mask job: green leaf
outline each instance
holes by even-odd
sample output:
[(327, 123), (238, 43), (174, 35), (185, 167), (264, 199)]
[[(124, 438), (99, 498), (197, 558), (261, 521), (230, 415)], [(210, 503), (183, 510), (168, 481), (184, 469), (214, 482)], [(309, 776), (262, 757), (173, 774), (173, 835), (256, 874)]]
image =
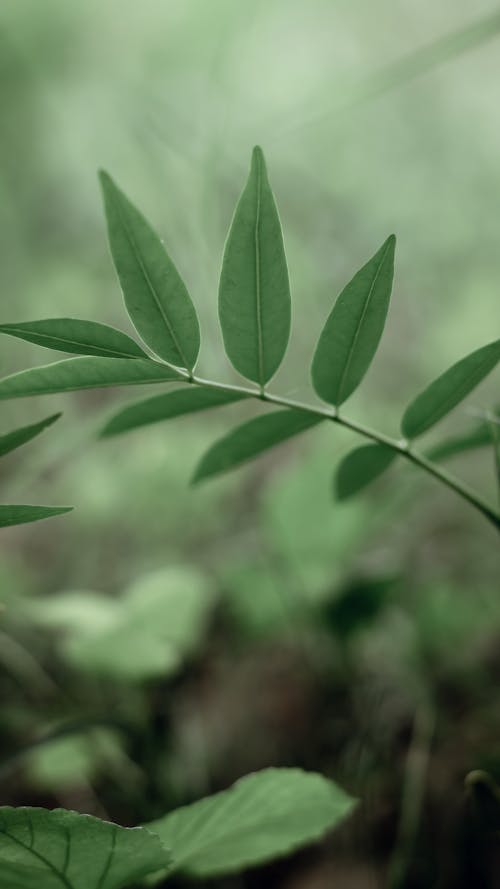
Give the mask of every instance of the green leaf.
[(230, 874), (284, 855), (318, 839), (344, 819), (354, 808), (356, 802), (335, 784), (318, 774), (290, 768), (272, 768), (246, 776), (227, 790), (177, 810), (147, 826), (175, 850), (174, 869), (199, 877), (210, 877)]
[(233, 365), (243, 376), (263, 386), (275, 373), (283, 359), (289, 339), (291, 319), (291, 306), (288, 273), (280, 222), (272, 191), (268, 179), (264, 157), (261, 149), (257, 147), (253, 150), (250, 174), (237, 206), (226, 243), (221, 273), (219, 293), (219, 315), (226, 352)]
[(54, 423), (61, 417), (62, 413), (57, 413), (39, 422), (21, 427), (1, 436), (0, 437), (0, 457), (4, 456), (28, 442)]
[(344, 500), (359, 492), (386, 471), (393, 462), (397, 455), (395, 451), (387, 446), (375, 443), (359, 446), (349, 453), (342, 459), (337, 469), (335, 480), (336, 497), (340, 500)]
[(267, 450), (319, 423), (323, 418), (307, 411), (297, 410), (279, 410), (247, 421), (219, 440), (209, 449), (200, 462), (193, 478), (193, 483), (195, 483), (233, 468)]
[(444, 460), (468, 451), (491, 445), (491, 434), (487, 423), (480, 423), (477, 427), (462, 435), (458, 435), (445, 440), (437, 444), (427, 451), (426, 456), (432, 460)]
[(0, 332), (55, 350), (71, 353), (118, 358), (142, 358), (147, 357), (142, 348), (126, 334), (110, 326), (97, 322), (68, 318), (56, 318), (36, 321), (0, 325)]
[(113, 416), (104, 427), (101, 433), (103, 437), (113, 436), (133, 429), (186, 414), (201, 411), (235, 402), (247, 397), (244, 393), (213, 390), (201, 388), (189, 387), (162, 394), (136, 402), (127, 406)]
[(0, 889), (120, 889), (136, 882), (159, 868), (168, 868), (171, 856), (160, 839), (144, 828), (125, 828), (106, 822), (94, 817), (60, 809), (50, 811), (39, 808), (14, 808), (6, 806), (0, 808)]
[(421, 435), (446, 415), (468, 395), (493, 369), (500, 360), (500, 339), (478, 349), (456, 363), (434, 381), (410, 403), (403, 416), (401, 427), (403, 435), (408, 439), (413, 439)]
[(18, 505), (0, 505), (0, 528), (33, 522), (63, 514), (72, 511), (73, 507)]
[(202, 574), (189, 568), (171, 567), (146, 576), (128, 588), (121, 597), (112, 599), (94, 594), (73, 592), (45, 599), (39, 609), (33, 608), (33, 618), (39, 622), (65, 631), (62, 637), (62, 649), (66, 658), (80, 670), (129, 682), (138, 682), (159, 676), (165, 677), (177, 673), (196, 649), (202, 639), (214, 600), (208, 583)]
[(100, 172), (100, 179), (103, 192), (111, 252), (122, 288), (127, 310), (134, 325), (146, 344), (163, 359), (180, 367), (192, 370), (196, 362), (200, 346), (200, 333), (196, 311), (183, 281), (158, 236), (143, 216), (130, 202), (106, 172)]
[(0, 380), (0, 399), (6, 399), (92, 388), (174, 381), (182, 378), (174, 369), (146, 359), (110, 359), (98, 357), (81, 357), (63, 360), (42, 366), (33, 368), (13, 374)]
[(395, 236), (391, 235), (379, 250), (357, 273), (340, 294), (327, 320), (318, 342), (312, 365), (312, 381), (316, 392), (324, 401), (338, 407), (354, 392), (366, 373), (373, 359), (382, 335), (388, 311), (393, 279)]

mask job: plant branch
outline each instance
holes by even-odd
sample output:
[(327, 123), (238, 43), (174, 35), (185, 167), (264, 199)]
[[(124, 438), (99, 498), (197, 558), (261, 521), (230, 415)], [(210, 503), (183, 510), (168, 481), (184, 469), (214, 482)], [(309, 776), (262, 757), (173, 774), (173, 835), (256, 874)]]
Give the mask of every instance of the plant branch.
[(222, 391), (235, 392), (268, 403), (291, 409), (306, 411), (331, 422), (336, 423), (371, 441), (385, 446), (434, 477), (484, 515), (496, 529), (500, 531), (500, 513), (478, 494), (452, 475), (412, 448), (407, 440), (397, 440), (357, 422), (340, 415), (337, 409), (310, 405), (265, 391), (259, 389), (216, 382), (193, 375), (182, 373), (185, 382), (203, 387)]

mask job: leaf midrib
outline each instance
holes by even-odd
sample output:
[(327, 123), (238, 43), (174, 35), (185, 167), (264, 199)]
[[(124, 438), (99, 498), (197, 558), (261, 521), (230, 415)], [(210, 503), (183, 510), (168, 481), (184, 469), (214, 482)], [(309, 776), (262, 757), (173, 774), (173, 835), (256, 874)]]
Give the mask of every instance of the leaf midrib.
[(260, 225), (261, 203), (261, 159), (257, 153), (256, 160), (256, 168), (257, 172), (256, 183), (256, 212), (254, 234), (255, 264), (255, 275), (257, 334), (258, 360), (258, 366), (259, 382), (262, 387), (264, 384), (264, 359), (263, 340), (262, 317), (262, 305), (260, 263)]
[(347, 359), (342, 372), (337, 392), (337, 401), (341, 402), (346, 377), (351, 365), (355, 349), (361, 330), (363, 326), (365, 317), (368, 310), (373, 293), (375, 287), (387, 254), (390, 244), (388, 243), (383, 253), (379, 264), (368, 293), (365, 299), (361, 315), (356, 327), (351, 343)]
[[(190, 366), (170, 321), (158, 296), (134, 237), (133, 233), (129, 228), (125, 215), (123, 214), (120, 200), (114, 195), (113, 186), (111, 190), (111, 198), (117, 211), (129, 244), (160, 314), (163, 319), (175, 347), (183, 363), (181, 366), (189, 370)], [(152, 236), (156, 237), (155, 232)]]
[[(230, 842), (244, 834), (256, 830), (272, 830), (281, 817), (278, 815), (270, 818), (264, 819), (257, 818), (247, 821), (244, 826), (239, 829), (226, 830), (219, 831), (197, 847), (190, 846), (183, 856), (175, 858), (174, 868), (177, 869), (188, 860), (190, 855), (195, 851), (195, 857), (209, 849), (213, 846), (221, 843)], [(341, 809), (338, 813), (339, 818), (348, 812)], [(325, 833), (329, 829), (328, 824), (319, 831)], [(311, 804), (311, 812), (316, 812), (317, 807)], [(300, 843), (300, 839), (291, 841), (293, 843)], [(209, 827), (209, 821), (206, 826)]]
[[(46, 333), (41, 333), (35, 332), (32, 336), (36, 335), (40, 339), (44, 339), (50, 341), (75, 344), (77, 346), (89, 347), (91, 348), (98, 349), (102, 352), (106, 352), (110, 355), (114, 355), (123, 358), (138, 358), (143, 356), (108, 348), (103, 346), (95, 345), (67, 337), (51, 335)], [(6, 332), (14, 334), (18, 333), (22, 335), (30, 331), (25, 331), (25, 329), (20, 327), (10, 326)]]
[(25, 843), (21, 840), (14, 836), (2, 827), (0, 827), (0, 832), (6, 837), (32, 855), (44, 864), (56, 877), (66, 889), (74, 889), (73, 884), (69, 882), (65, 875), (48, 859), (42, 854)]

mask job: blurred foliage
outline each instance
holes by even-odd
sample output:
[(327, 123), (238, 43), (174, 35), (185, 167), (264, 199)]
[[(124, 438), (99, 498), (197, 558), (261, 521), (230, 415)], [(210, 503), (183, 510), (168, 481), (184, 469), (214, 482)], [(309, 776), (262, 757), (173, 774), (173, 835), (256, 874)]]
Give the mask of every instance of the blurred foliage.
[[(5, 430), (63, 409), (64, 418), (32, 449), (2, 460), (2, 500), (77, 504), (76, 512), (47, 524), (4, 531), (0, 541), (0, 750), (4, 798), (15, 803), (61, 804), (133, 824), (226, 785), (245, 771), (271, 764), (296, 764), (331, 774), (366, 803), (353, 828), (320, 854), (266, 874), (270, 886), (348, 884), (351, 864), (353, 886), (381, 884), (395, 842), (406, 763), (416, 711), (427, 706), (436, 716), (412, 886), (428, 886), (438, 872), (444, 887), (475, 886), (476, 839), (464, 840), (463, 779), (473, 768), (499, 775), (497, 692), (499, 672), (498, 539), (481, 518), (444, 491), (402, 466), (356, 502), (341, 506), (332, 500), (332, 470), (356, 440), (342, 429), (319, 429), (239, 474), (193, 492), (186, 482), (205, 446), (227, 428), (216, 412), (134, 432), (121, 440), (96, 441), (96, 431), (122, 398), (106, 391), (15, 402), (2, 406)], [(296, 322), (289, 354), (274, 386), (288, 396), (304, 397), (302, 373), (335, 294), (390, 231), (397, 232), (399, 249), (393, 305), (381, 349), (350, 413), (394, 430), (403, 403), (454, 360), (490, 339), (498, 317), (499, 280), (497, 165), (500, 147), (498, 42), (492, 39), (442, 63), (431, 54), (428, 70), (398, 69), (399, 61), (497, 11), (486, 0), (412, 4), (409, 0), (284, 2), (116, 1), (2, 0), (0, 15), (2, 323), (54, 316), (88, 317), (123, 327), (121, 298), (107, 252), (95, 171), (106, 166), (155, 223), (190, 288), (203, 326), (202, 372), (231, 380), (216, 323), (216, 282), (231, 211), (244, 180), (249, 149), (256, 141), (264, 146), (281, 211), (292, 282)], [(190, 656), (172, 671), (143, 670), (143, 652), (165, 667), (169, 646), (150, 647), (177, 594), (205, 600), (185, 636)], [(110, 631), (120, 627), (117, 647), (133, 683), (114, 670), (95, 673), (68, 656), (73, 644)], [(158, 612), (154, 593), (131, 618), (127, 591), (137, 579), (176, 573), (182, 574)], [(457, 471), (488, 494), (494, 490), (494, 465), (482, 450), (456, 457)], [(2, 340), (2, 373), (51, 359), (39, 346)], [(442, 428), (452, 433), (499, 401), (491, 379)], [(49, 601), (72, 606), (67, 615), (78, 635), (55, 633), (36, 619)], [(367, 87), (387, 69), (395, 74), (375, 95)], [(245, 403), (226, 408), (237, 421), (250, 415)], [(497, 866), (496, 852), (488, 851), (490, 871)], [(68, 591), (91, 591), (76, 600)]]

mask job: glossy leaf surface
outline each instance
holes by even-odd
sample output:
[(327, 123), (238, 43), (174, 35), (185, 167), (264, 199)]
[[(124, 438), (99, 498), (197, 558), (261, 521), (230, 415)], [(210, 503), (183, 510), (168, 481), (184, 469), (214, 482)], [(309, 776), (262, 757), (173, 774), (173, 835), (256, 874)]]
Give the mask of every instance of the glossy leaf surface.
[(409, 439), (413, 439), (423, 434), (451, 411), (490, 373), (500, 360), (500, 339), (476, 350), (456, 363), (436, 379), (413, 400), (405, 411), (401, 425), (402, 434)]
[(357, 273), (340, 294), (327, 320), (318, 342), (312, 365), (312, 380), (316, 392), (324, 401), (338, 407), (354, 392), (366, 373), (376, 352), (384, 329), (392, 289), (395, 243), (395, 237), (391, 235), (376, 254)]
[(121, 285), (127, 310), (133, 323), (143, 340), (157, 355), (174, 365), (192, 370), (196, 362), (200, 345), (200, 331), (195, 309), (182, 278), (167, 253), (161, 240), (143, 216), (116, 185), (107, 173), (101, 171), (100, 178), (104, 198), (111, 252)]
[(289, 339), (291, 318), (290, 288), (280, 220), (269, 182), (262, 149), (256, 147), (253, 152), (249, 177), (236, 209), (225, 247), (219, 289), (219, 314), (226, 352), (234, 367), (245, 377), (263, 386), (273, 376), (283, 359)]
[(335, 784), (318, 774), (290, 768), (275, 769), (271, 768), (245, 777), (227, 790), (177, 810), (148, 826), (159, 835), (164, 842), (175, 850), (174, 869), (184, 871), (198, 877), (209, 877), (230, 874), (283, 855), (320, 838), (345, 818), (354, 809), (355, 801)]
[(30, 322), (0, 325), (0, 332), (54, 350), (84, 355), (119, 358), (142, 358), (147, 357), (143, 349), (126, 334), (110, 326), (96, 322), (69, 318), (55, 318)]
[(197, 467), (193, 480), (195, 483), (238, 466), (286, 440), (318, 424), (323, 418), (303, 410), (279, 410), (247, 421), (216, 442), (206, 453)]

